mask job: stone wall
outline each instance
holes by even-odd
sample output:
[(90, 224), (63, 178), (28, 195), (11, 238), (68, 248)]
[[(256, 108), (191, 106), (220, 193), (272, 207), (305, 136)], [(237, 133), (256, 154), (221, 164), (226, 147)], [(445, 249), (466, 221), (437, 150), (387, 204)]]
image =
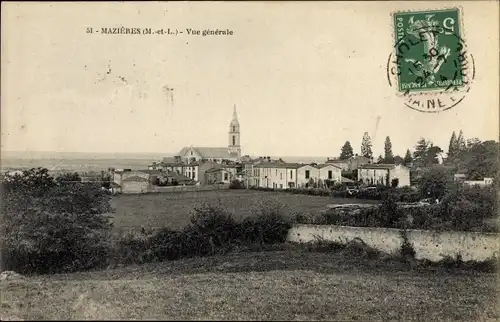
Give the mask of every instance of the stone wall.
[(222, 185), (199, 185), (177, 186), (152, 186), (149, 192), (163, 193), (164, 192), (188, 192), (201, 191), (224, 190), (229, 189), (229, 184), (226, 184)]
[[(411, 243), (416, 252), (416, 259), (427, 259), (433, 261), (438, 261), (448, 256), (456, 259), (457, 254), (461, 254), (462, 260), (466, 261), (471, 260), (482, 261), (493, 258), (498, 258), (500, 249), (499, 234), (487, 233), (465, 232), (438, 232), (422, 230), (407, 230), (408, 241)], [(288, 241), (295, 242), (309, 242), (317, 240), (319, 238), (329, 241), (337, 241), (346, 243), (355, 238), (360, 238), (368, 245), (386, 253), (395, 254), (399, 251), (403, 241), (399, 229), (385, 228), (352, 227), (328, 225), (296, 225), (288, 232)]]

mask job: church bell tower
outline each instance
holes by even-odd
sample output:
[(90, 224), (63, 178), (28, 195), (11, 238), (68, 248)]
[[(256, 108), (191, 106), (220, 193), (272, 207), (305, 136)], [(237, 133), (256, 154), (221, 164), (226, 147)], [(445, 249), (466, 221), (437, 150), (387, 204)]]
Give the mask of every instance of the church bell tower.
[(240, 135), (240, 127), (239, 122), (237, 116), (236, 107), (234, 104), (233, 110), (233, 114), (232, 119), (229, 126), (229, 134), (228, 132), (229, 139), (229, 143), (228, 147), (230, 153), (236, 153), (238, 156), (238, 161), (241, 157)]

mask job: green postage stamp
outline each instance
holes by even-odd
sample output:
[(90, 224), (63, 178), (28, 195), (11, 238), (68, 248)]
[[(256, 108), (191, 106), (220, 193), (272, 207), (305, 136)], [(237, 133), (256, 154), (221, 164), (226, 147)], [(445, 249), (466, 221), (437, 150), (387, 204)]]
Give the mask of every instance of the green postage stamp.
[[(409, 100), (416, 99), (411, 95), (420, 94), (426, 94), (467, 92), (473, 75), (473, 57), (468, 53), (463, 36), (461, 11), (458, 7), (449, 9), (401, 12), (393, 13), (392, 22), (394, 40), (394, 48), (389, 58), (387, 72), (390, 85), (396, 88), (399, 95), (404, 95)], [(455, 96), (445, 104), (443, 98), (437, 102), (435, 96), (427, 97), (432, 102), (427, 102), (423, 99), (419, 99), (417, 103), (413, 102), (407, 102), (412, 108), (427, 112), (434, 112), (447, 109), (456, 104), (461, 99)], [(438, 104), (437, 108), (431, 106)]]

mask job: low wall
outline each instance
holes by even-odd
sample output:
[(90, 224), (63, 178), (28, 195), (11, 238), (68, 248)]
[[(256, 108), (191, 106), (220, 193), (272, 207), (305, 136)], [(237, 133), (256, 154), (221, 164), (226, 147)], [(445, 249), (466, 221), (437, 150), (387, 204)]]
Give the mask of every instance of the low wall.
[[(438, 261), (447, 256), (456, 258), (457, 254), (461, 254), (462, 260), (466, 261), (471, 260), (482, 261), (493, 258), (498, 258), (500, 245), (499, 238), (499, 234), (489, 233), (463, 232), (448, 231), (446, 232), (438, 232), (422, 230), (407, 230), (408, 241), (411, 243), (416, 252), (415, 259), (427, 259), (433, 261)], [(385, 228), (352, 227), (329, 225), (296, 225), (288, 231), (288, 241), (302, 243), (315, 241), (319, 238), (329, 241), (337, 241), (345, 243), (357, 238), (361, 239), (368, 245), (386, 253), (393, 254), (399, 252), (403, 241), (399, 229)]]
[(229, 184), (225, 184), (223, 185), (202, 185), (196, 186), (198, 185), (180, 186), (154, 186), (149, 189), (149, 192), (154, 193), (180, 192), (188, 192), (203, 191), (224, 190), (229, 189)]

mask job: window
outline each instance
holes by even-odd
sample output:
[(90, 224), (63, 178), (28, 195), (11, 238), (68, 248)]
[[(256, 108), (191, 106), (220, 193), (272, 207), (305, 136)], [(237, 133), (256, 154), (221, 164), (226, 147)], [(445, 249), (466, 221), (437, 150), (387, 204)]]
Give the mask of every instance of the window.
[(281, 183), (280, 185), (280, 189), (283, 189), (283, 185)]
[(224, 173), (224, 180), (227, 181), (228, 181), (228, 173)]
[(277, 168), (275, 171), (275, 175), (277, 176)]
[(332, 179), (333, 177), (333, 175), (332, 170), (329, 170), (328, 173), (328, 179)]
[(305, 173), (305, 178), (308, 179), (309, 179), (310, 175), (310, 170), (306, 170)]
[(192, 175), (192, 179), (195, 179), (195, 172), (193, 172)]
[(283, 173), (280, 173), (280, 179), (283, 179)]
[(290, 170), (290, 179), (293, 179), (293, 172), (294, 171)]
[(232, 145), (235, 145), (235, 136), (232, 136)]
[(190, 152), (192, 157), (193, 154), (193, 151)]
[(236, 132), (235, 127), (234, 125), (232, 128), (232, 132)]

